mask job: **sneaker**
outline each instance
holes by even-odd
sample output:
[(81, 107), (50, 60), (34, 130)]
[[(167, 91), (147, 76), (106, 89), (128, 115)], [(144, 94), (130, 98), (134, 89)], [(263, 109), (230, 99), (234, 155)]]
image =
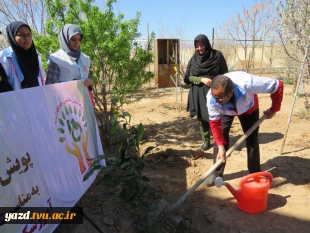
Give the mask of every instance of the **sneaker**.
[(217, 175), (213, 172), (214, 173), (212, 173), (207, 177), (203, 183), (208, 187), (214, 186), (215, 179), (219, 176)]
[(201, 150), (204, 151), (208, 150), (211, 146), (210, 143), (205, 142), (201, 147)]

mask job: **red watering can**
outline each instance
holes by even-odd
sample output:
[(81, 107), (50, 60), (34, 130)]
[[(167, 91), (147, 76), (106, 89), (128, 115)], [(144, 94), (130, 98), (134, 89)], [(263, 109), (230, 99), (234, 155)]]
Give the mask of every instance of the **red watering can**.
[(223, 181), (222, 177), (217, 177), (215, 181), (215, 185), (219, 188), (224, 184), (237, 200), (237, 205), (239, 209), (247, 213), (258, 213), (262, 212), (266, 209), (268, 196), (268, 190), (272, 184), (273, 176), (268, 172), (256, 172), (258, 173), (253, 173), (246, 176), (241, 179), (239, 185), (239, 189), (235, 190), (231, 185)]

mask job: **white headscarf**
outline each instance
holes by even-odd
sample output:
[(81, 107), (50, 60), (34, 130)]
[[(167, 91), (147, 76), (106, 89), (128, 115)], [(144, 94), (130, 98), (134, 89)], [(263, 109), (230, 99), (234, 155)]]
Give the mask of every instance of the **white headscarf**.
[(83, 37), (83, 35), (81, 31), (77, 25), (71, 24), (67, 24), (63, 26), (59, 33), (59, 38), (60, 44), (62, 48), (68, 55), (76, 60), (78, 60), (81, 54), (80, 47), (76, 51), (72, 51), (69, 46), (69, 40), (74, 36), (78, 34), (82, 35), (81, 36), (81, 40)]

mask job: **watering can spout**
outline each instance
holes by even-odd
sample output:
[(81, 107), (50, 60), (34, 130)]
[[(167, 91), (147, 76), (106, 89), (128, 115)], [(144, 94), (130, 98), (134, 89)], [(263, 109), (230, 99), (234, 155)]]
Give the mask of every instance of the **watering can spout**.
[(237, 201), (239, 201), (241, 193), (240, 190), (235, 190), (229, 183), (225, 182), (225, 185), (229, 191), (230, 191)]
[(219, 188), (223, 185), (226, 186), (229, 191), (230, 191), (237, 201), (240, 199), (241, 191), (239, 190), (235, 190), (229, 183), (222, 181), (224, 180), (220, 177), (217, 177), (215, 181), (215, 186)]

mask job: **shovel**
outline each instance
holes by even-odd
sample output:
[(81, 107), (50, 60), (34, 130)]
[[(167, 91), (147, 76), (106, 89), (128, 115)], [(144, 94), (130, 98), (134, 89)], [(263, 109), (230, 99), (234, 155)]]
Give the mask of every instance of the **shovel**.
[[(163, 212), (168, 214), (168, 217), (175, 221), (176, 224), (179, 224), (182, 220), (183, 219), (181, 215), (177, 212), (177, 208), (182, 204), (183, 204), (188, 197), (195, 191), (212, 172), (222, 164), (223, 160), (224, 159), (219, 159), (207, 172), (203, 174), (197, 182), (180, 198), (177, 202), (172, 205), (164, 198), (161, 199), (157, 207), (158, 207), (155, 215), (159, 217), (159, 214)], [(266, 116), (267, 115), (263, 115), (238, 141), (226, 152), (226, 160), (236, 148), (265, 120)]]

